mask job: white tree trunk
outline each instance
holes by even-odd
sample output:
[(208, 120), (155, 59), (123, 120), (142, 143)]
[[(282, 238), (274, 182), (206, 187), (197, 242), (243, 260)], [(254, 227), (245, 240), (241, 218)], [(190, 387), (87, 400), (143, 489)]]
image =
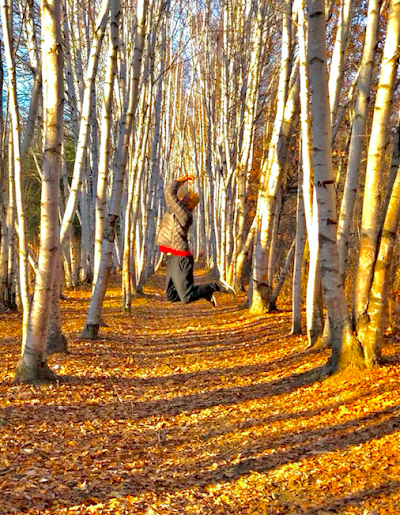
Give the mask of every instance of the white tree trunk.
[(400, 124), (397, 129), (397, 136), (395, 140), (394, 145), (391, 170), (395, 176), (395, 179), (386, 214), (379, 244), (379, 249), (374, 269), (374, 274), (371, 289), (369, 296), (368, 311), (368, 325), (360, 327), (359, 334), (362, 343), (367, 365), (371, 367), (380, 364), (381, 360), (381, 350), (385, 324), (385, 313), (387, 306), (389, 288), (391, 283), (392, 259), (395, 246), (400, 216)]
[(312, 94), (312, 109), (313, 161), (319, 216), (320, 269), (325, 301), (327, 308), (331, 333), (332, 354), (326, 372), (333, 372), (348, 366), (361, 366), (363, 362), (361, 347), (351, 330), (350, 321), (340, 274), (338, 254), (336, 242), (336, 227), (337, 221), (335, 191), (332, 169), (331, 126), (328, 91), (328, 83), (325, 38), (325, 11), (324, 0), (308, 0), (308, 55), (309, 77)]
[[(254, 33), (251, 41), (252, 49), (247, 80), (246, 95), (244, 102), (244, 111), (242, 145), (239, 150), (240, 156), (240, 160), (238, 166), (238, 193), (239, 201), (237, 205), (238, 209), (236, 239), (238, 240), (237, 245), (237, 252), (240, 252), (244, 238), (244, 227), (247, 214), (246, 200), (247, 194), (247, 175), (251, 161), (251, 157), (254, 126), (254, 122), (256, 114), (260, 76), (262, 37), (265, 19), (265, 0), (254, 1), (255, 21)], [(290, 48), (291, 0), (285, 0), (285, 13), (283, 17), (282, 59), (281, 64), (285, 70), (289, 70)], [(287, 89), (287, 84), (283, 86)]]
[(30, 305), (29, 290), (28, 255), (27, 233), (25, 207), (23, 192), (21, 162), (19, 118), (16, 83), (16, 71), (14, 59), (14, 53), (12, 41), (12, 12), (8, 0), (1, 0), (0, 4), (1, 8), (2, 29), (3, 33), (5, 54), (7, 67), (9, 94), (9, 106), (10, 110), (13, 142), (13, 146), (15, 186), (15, 193), (17, 212), (18, 225), (19, 259), (20, 286), (19, 288), (23, 311), (23, 346), (26, 339), (26, 335), (29, 316)]
[(63, 133), (63, 106), (62, 55), (59, 2), (55, 0), (47, 0), (42, 3), (43, 57), (44, 116), (45, 131), (43, 161), (43, 167), (41, 209), (40, 244), (38, 267), (36, 275), (35, 288), (32, 306), (29, 319), (26, 342), (23, 346), (22, 355), (16, 370), (16, 377), (21, 380), (30, 381), (56, 378), (47, 365), (46, 354), (47, 336), (52, 300), (54, 278), (59, 248), (59, 224), (58, 220), (59, 188), (62, 143)]
[(103, 108), (100, 145), (100, 154), (98, 175), (97, 182), (95, 232), (94, 266), (93, 277), (93, 285), (95, 286), (97, 280), (101, 256), (102, 240), (104, 229), (104, 223), (106, 215), (106, 203), (107, 179), (110, 161), (111, 140), (112, 110), (114, 84), (117, 68), (117, 56), (119, 45), (119, 33), (120, 13), (121, 5), (120, 0), (111, 0), (110, 5), (111, 18), (110, 27), (110, 41), (108, 61), (104, 90)]
[(349, 239), (354, 205), (356, 197), (360, 164), (363, 148), (365, 147), (367, 114), (373, 70), (374, 65), (379, 23), (379, 0), (369, 0), (368, 11), (367, 26), (359, 77), (357, 85), (357, 99), (354, 114), (354, 118), (348, 155), (348, 161), (345, 185), (341, 205), (337, 233), (340, 268), (343, 279), (346, 275)]
[(312, 177), (312, 148), (310, 136), (310, 121), (309, 117), (310, 109), (310, 97), (307, 62), (307, 26), (303, 6), (300, 6), (298, 12), (299, 32), (300, 77), (301, 135), (302, 186), (304, 203), (304, 212), (308, 238), (309, 258), (306, 299), (306, 322), (308, 343), (309, 347), (315, 343), (322, 332), (322, 323), (321, 314), (322, 310), (320, 290), (319, 259), (319, 218), (316, 200), (316, 195)]
[(349, 35), (351, 23), (353, 4), (353, 0), (341, 0), (341, 5), (336, 36), (329, 74), (329, 92), (331, 119), (332, 126), (337, 111), (343, 79), (345, 60), (345, 56)]
[(112, 268), (112, 261), (116, 230), (116, 225), (120, 214), (121, 200), (128, 154), (129, 142), (132, 131), (133, 120), (137, 104), (141, 66), (145, 35), (147, 7), (148, 0), (139, 0), (137, 4), (137, 24), (132, 71), (132, 85), (127, 112), (123, 116), (120, 125), (120, 133), (116, 161), (113, 174), (113, 187), (109, 209), (103, 235), (101, 258), (98, 277), (92, 297), (85, 325), (82, 336), (86, 338), (97, 338), (101, 316), (101, 310), (108, 283), (108, 279)]
[(16, 197), (15, 188), (14, 165), (13, 140), (12, 131), (9, 134), (9, 152), (8, 175), (8, 194), (7, 217), (8, 243), (8, 268), (7, 275), (8, 297), (8, 307), (11, 309), (16, 309), (18, 301), (20, 303), (17, 299), (16, 287), (18, 282), (18, 277), (16, 273), (17, 269), (17, 257), (18, 251), (16, 248), (16, 233), (15, 229), (16, 213)]
[(269, 298), (272, 292), (272, 286), (269, 282), (269, 268), (271, 264), (269, 260), (270, 247), (276, 212), (276, 206), (284, 172), (284, 167), (287, 157), (287, 152), (295, 120), (298, 110), (299, 91), (298, 66), (298, 61), (293, 71), (295, 79), (289, 95), (281, 123), (281, 127), (275, 150), (272, 154), (273, 159), (272, 163), (267, 165), (268, 173), (265, 184), (260, 184), (260, 190), (257, 208), (259, 210), (260, 225), (256, 239), (255, 268), (253, 275), (254, 285), (251, 307), (251, 313), (259, 314), (268, 310)]
[(79, 193), (81, 187), (84, 168), (87, 142), (90, 125), (89, 124), (91, 101), (95, 77), (97, 70), (101, 46), (103, 40), (109, 13), (109, 6), (110, 0), (103, 0), (101, 11), (96, 22), (95, 36), (91, 50), (86, 76), (84, 83), (85, 87), (84, 90), (78, 140), (75, 159), (73, 175), (70, 192), (61, 226), (60, 240), (63, 247), (68, 236), (68, 230), (75, 214), (77, 206)]
[(378, 237), (380, 212), (382, 201), (382, 168), (387, 142), (389, 122), (391, 113), (391, 104), (395, 83), (399, 54), (400, 32), (400, 0), (391, 0), (390, 9), (377, 93), (375, 103), (368, 154), (367, 167), (365, 181), (361, 227), (360, 249), (358, 261), (354, 306), (354, 315), (357, 329), (368, 321), (366, 315), (368, 308), (369, 292), (372, 284)]
[(299, 166), (298, 182), (297, 203), (296, 229), (295, 252), (292, 291), (292, 325), (291, 334), (302, 334), (301, 310), (302, 300), (302, 271), (304, 258), (305, 238), (306, 240), (305, 225), (304, 200), (302, 190), (303, 174), (301, 164)]

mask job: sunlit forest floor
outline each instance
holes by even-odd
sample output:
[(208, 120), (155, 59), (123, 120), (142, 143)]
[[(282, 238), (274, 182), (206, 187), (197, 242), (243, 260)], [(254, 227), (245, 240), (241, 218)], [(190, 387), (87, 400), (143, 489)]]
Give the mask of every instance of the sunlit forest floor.
[[(108, 326), (101, 329), (101, 339), (93, 343), (80, 338), (90, 298), (90, 288), (65, 292), (67, 299), (62, 301), (63, 330), (68, 339), (70, 354), (49, 356), (50, 367), (60, 375), (60, 382), (54, 385), (25, 385), (12, 383), (20, 348), (20, 317), (8, 314), (0, 315), (1, 357), (0, 390), (0, 513), (65, 514), (305, 514), (364, 514), (400, 513), (400, 342), (393, 333), (385, 348), (387, 364), (380, 369), (315, 381), (315, 371), (326, 362), (328, 354), (306, 350), (305, 336), (290, 336), (290, 310), (253, 318), (243, 309), (244, 295), (235, 300), (220, 294), (216, 310), (204, 300), (190, 305), (168, 304), (164, 299), (162, 271), (145, 287), (145, 295), (135, 299), (132, 314), (121, 313), (118, 283), (109, 290), (103, 314)], [(199, 270), (196, 281), (206, 281), (206, 275)]]

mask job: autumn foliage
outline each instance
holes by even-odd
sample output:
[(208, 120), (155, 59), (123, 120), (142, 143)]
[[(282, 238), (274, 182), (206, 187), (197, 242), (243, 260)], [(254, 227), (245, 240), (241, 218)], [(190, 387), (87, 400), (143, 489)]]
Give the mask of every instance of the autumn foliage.
[[(107, 324), (99, 341), (84, 341), (80, 337), (91, 289), (66, 291), (67, 299), (62, 301), (63, 330), (69, 341), (70, 354), (49, 356), (49, 365), (61, 377), (57, 384), (27, 385), (12, 382), (20, 351), (21, 319), (17, 314), (1, 314), (0, 323), (2, 365), (0, 384), (0, 514), (250, 514), (373, 514), (400, 513), (399, 478), (399, 351), (397, 334), (392, 334), (385, 348), (385, 365), (380, 368), (317, 380), (319, 368), (325, 364), (328, 354), (307, 350), (305, 336), (289, 336), (291, 316), (284, 304), (278, 313), (252, 318), (241, 306), (244, 300), (220, 295), (217, 310), (204, 301), (189, 305), (167, 304), (162, 293), (163, 273), (152, 279), (142, 296), (134, 299), (132, 315), (120, 311), (120, 291), (116, 284), (110, 289), (103, 312)], [(207, 280), (201, 270), (195, 280)]]

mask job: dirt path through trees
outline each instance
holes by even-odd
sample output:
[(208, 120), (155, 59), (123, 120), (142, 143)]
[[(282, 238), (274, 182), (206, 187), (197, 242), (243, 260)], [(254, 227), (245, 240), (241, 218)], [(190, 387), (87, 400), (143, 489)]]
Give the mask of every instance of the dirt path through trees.
[[(289, 336), (291, 319), (289, 310), (254, 318), (241, 308), (245, 297), (235, 300), (220, 294), (217, 309), (204, 301), (188, 305), (167, 304), (162, 292), (163, 274), (158, 274), (145, 289), (145, 296), (134, 299), (132, 315), (120, 311), (120, 289), (116, 286), (109, 290), (103, 314), (109, 327), (101, 328), (101, 339), (93, 343), (80, 339), (90, 296), (90, 289), (65, 292), (69, 299), (62, 301), (63, 330), (69, 341), (70, 355), (50, 355), (49, 364), (62, 378), (59, 384), (34, 386), (12, 383), (19, 352), (21, 318), (15, 315), (0, 314), (1, 357), (0, 394), (0, 513), (155, 514), (351, 514), (400, 513), (400, 462), (399, 345), (394, 335), (386, 348), (388, 364), (377, 370), (314, 381), (315, 371), (327, 361), (327, 355), (306, 350), (306, 337)], [(198, 270), (196, 281), (206, 281), (205, 273)]]

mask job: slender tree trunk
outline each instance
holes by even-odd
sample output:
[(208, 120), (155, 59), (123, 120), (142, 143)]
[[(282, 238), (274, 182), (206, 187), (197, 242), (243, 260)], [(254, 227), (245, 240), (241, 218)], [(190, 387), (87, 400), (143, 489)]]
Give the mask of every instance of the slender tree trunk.
[[(255, 21), (254, 36), (252, 39), (252, 48), (246, 93), (244, 109), (243, 132), (242, 145), (239, 150), (240, 154), (240, 158), (238, 174), (238, 202), (237, 231), (236, 236), (237, 240), (237, 251), (240, 252), (245, 236), (244, 232), (247, 213), (247, 196), (246, 179), (251, 160), (252, 144), (260, 77), (261, 55), (262, 36), (265, 19), (265, 1), (260, 0), (255, 3)], [(284, 36), (290, 34), (291, 12), (291, 0), (285, 1), (284, 28)], [(286, 41), (283, 37), (282, 46), (282, 64), (284, 68), (289, 67), (285, 60), (290, 60), (290, 40)]]
[(332, 353), (325, 372), (334, 372), (346, 367), (363, 365), (363, 358), (360, 344), (352, 332), (339, 267), (339, 261), (336, 240), (336, 223), (337, 225), (335, 190), (332, 171), (331, 126), (328, 92), (328, 83), (325, 40), (326, 34), (324, 0), (308, 0), (308, 55), (309, 77), (312, 94), (312, 117), (314, 178), (316, 185), (318, 207), (320, 219), (319, 232), (321, 277), (328, 314), (331, 332)]
[(357, 86), (357, 100), (355, 108), (350, 144), (345, 185), (341, 205), (337, 232), (338, 246), (341, 274), (344, 279), (346, 275), (349, 239), (353, 212), (356, 196), (358, 180), (362, 151), (365, 146), (367, 113), (371, 85), (379, 23), (379, 0), (369, 0), (366, 35), (365, 37), (362, 61), (360, 67), (360, 74)]
[(83, 98), (78, 141), (75, 159), (73, 175), (69, 197), (65, 208), (64, 217), (61, 226), (60, 242), (63, 247), (68, 236), (68, 230), (75, 214), (77, 206), (79, 193), (81, 186), (83, 173), (85, 165), (86, 148), (88, 139), (90, 116), (90, 109), (95, 77), (97, 70), (102, 42), (104, 37), (109, 11), (110, 0), (103, 0), (102, 7), (96, 23), (96, 27), (95, 36), (90, 55), (85, 82), (85, 86)]
[[(390, 198), (380, 239), (378, 255), (374, 268), (374, 275), (371, 290), (369, 295), (368, 312), (368, 324), (361, 327), (358, 333), (362, 343), (367, 365), (371, 367), (380, 364), (381, 360), (381, 348), (384, 331), (385, 319), (384, 315), (387, 308), (388, 297), (388, 293), (391, 281), (390, 275), (392, 268), (392, 260), (400, 216), (400, 137), (397, 137), (394, 145), (391, 169), (395, 176), (395, 180)], [(400, 132), (400, 124), (398, 127), (398, 136)]]
[(236, 272), (237, 276), (234, 284), (241, 286), (242, 284), (242, 279), (243, 269), (250, 252), (253, 246), (254, 238), (258, 225), (258, 216), (256, 215), (253, 220), (252, 224), (246, 238), (246, 240), (239, 255), (238, 256), (237, 261)]
[(8, 180), (8, 195), (7, 218), (8, 246), (8, 252), (7, 289), (8, 296), (7, 299), (7, 305), (9, 309), (17, 309), (17, 290), (16, 286), (19, 278), (16, 276), (17, 262), (16, 238), (15, 224), (16, 218), (16, 200), (14, 170), (13, 136), (13, 135), (12, 136), (12, 130), (9, 134), (9, 147)]
[(104, 229), (104, 224), (106, 213), (106, 203), (107, 177), (110, 161), (111, 137), (111, 130), (112, 120), (111, 118), (114, 84), (117, 68), (117, 56), (119, 45), (119, 35), (120, 11), (121, 7), (120, 0), (111, 0), (110, 7), (111, 12), (110, 35), (110, 42), (108, 64), (105, 82), (100, 147), (100, 158), (97, 183), (96, 206), (95, 235), (94, 266), (94, 272), (93, 285), (95, 286), (97, 280), (101, 256), (102, 240)]
[(109, 277), (112, 267), (112, 259), (118, 219), (120, 212), (122, 192), (128, 155), (129, 142), (132, 131), (133, 120), (137, 104), (141, 66), (145, 35), (146, 17), (148, 0), (139, 0), (137, 6), (137, 24), (132, 73), (132, 82), (128, 108), (120, 125), (120, 134), (116, 162), (114, 166), (113, 185), (109, 210), (106, 221), (103, 235), (102, 250), (98, 279), (95, 286), (82, 336), (86, 338), (93, 339), (97, 337), (101, 316), (101, 310), (107, 287)]
[[(0, 311), (7, 309), (7, 281), (8, 259), (8, 237), (7, 214), (7, 207), (8, 203), (7, 192), (7, 177), (5, 163), (3, 159), (3, 135), (4, 127), (3, 104), (0, 102)], [(3, 69), (2, 50), (0, 44), (0, 98), (3, 98), (3, 84), (4, 78)]]
[[(158, 185), (160, 178), (159, 170), (160, 144), (160, 133), (163, 90), (163, 83), (165, 71), (166, 39), (166, 19), (162, 20), (161, 32), (160, 67), (158, 80), (158, 84), (154, 110), (154, 129), (152, 147), (151, 169), (150, 190), (148, 213), (148, 218), (145, 257), (145, 268), (143, 278), (144, 283), (154, 272), (154, 263), (157, 213), (158, 209), (157, 205), (160, 200), (157, 196)], [(159, 7), (158, 17), (162, 17), (162, 2), (160, 2)], [(150, 75), (154, 83), (154, 70)], [(157, 34), (155, 30), (154, 37), (156, 40)]]
[(270, 301), (269, 312), (277, 310), (276, 306), (276, 302), (278, 298), (281, 289), (287, 276), (290, 267), (293, 261), (294, 255), (295, 253), (296, 239), (294, 239), (288, 252), (286, 257), (280, 274), (277, 283), (271, 296)]
[(19, 290), (22, 304), (23, 314), (23, 342), (25, 342), (26, 338), (30, 307), (29, 286), (28, 255), (27, 233), (25, 207), (23, 192), (21, 163), (20, 140), (19, 115), (18, 109), (16, 83), (16, 72), (12, 39), (12, 5), (11, 8), (7, 0), (1, 0), (0, 4), (1, 8), (2, 27), (8, 75), (9, 95), (9, 101), (13, 142), (14, 169), (15, 183), (15, 194), (17, 211), (18, 227), (19, 255), (19, 262), (20, 284)]
[(39, 103), (42, 92), (42, 72), (39, 67), (34, 78), (34, 83), (33, 88), (29, 110), (24, 136), (21, 147), (21, 161), (23, 162), (27, 155), (33, 139), (35, 126), (38, 116)]
[(374, 267), (377, 251), (380, 211), (382, 204), (382, 164), (387, 145), (388, 131), (392, 100), (399, 56), (400, 30), (400, 0), (391, 0), (389, 16), (378, 87), (374, 110), (374, 115), (372, 124), (365, 181), (361, 227), (360, 249), (357, 269), (354, 306), (355, 325), (358, 331), (367, 321), (369, 294), (373, 279)]
[(353, 0), (342, 0), (341, 5), (336, 36), (330, 70), (328, 88), (329, 86), (329, 91), (331, 118), (331, 123), (333, 124), (338, 105), (343, 79), (345, 60), (345, 56), (349, 35), (351, 23), (353, 4)]
[[(271, 238), (269, 247), (268, 258), (268, 284), (272, 286), (273, 284), (275, 270), (276, 260), (276, 248), (280, 218), (282, 206), (282, 185), (280, 185), (276, 196), (277, 198), (275, 207), (275, 211), (273, 219), (273, 226), (271, 232)], [(271, 298), (269, 301), (271, 307)]]
[(48, 328), (52, 303), (53, 284), (59, 249), (59, 224), (58, 220), (59, 188), (63, 126), (63, 86), (62, 75), (63, 65), (60, 24), (60, 9), (58, 0), (45, 0), (42, 5), (43, 51), (43, 81), (44, 85), (45, 129), (41, 208), (40, 246), (33, 301), (29, 319), (26, 342), (23, 342), (22, 355), (16, 370), (16, 377), (21, 380), (30, 382), (45, 379), (55, 379), (55, 375), (47, 366), (46, 351)]
[(68, 20), (68, 11), (66, 3), (69, 0), (65, 0), (62, 11), (63, 17), (63, 42), (65, 65), (65, 77), (67, 85), (66, 97), (71, 113), (71, 122), (73, 135), (75, 144), (77, 143), (79, 135), (78, 108), (79, 102), (75, 86), (74, 75), (73, 71), (70, 47), (69, 27)]
[[(255, 268), (253, 279), (255, 281), (252, 300), (250, 309), (253, 314), (259, 314), (266, 311), (268, 307), (269, 298), (272, 292), (272, 285), (268, 282), (269, 270), (269, 256), (272, 231), (276, 214), (276, 206), (285, 168), (286, 158), (294, 123), (298, 111), (299, 89), (299, 81), (297, 77), (290, 92), (281, 125), (280, 137), (277, 143), (276, 153), (273, 153), (273, 161), (267, 179), (266, 184), (260, 186), (261, 190), (258, 201), (261, 205), (260, 218), (260, 226), (257, 238), (255, 261)], [(298, 76), (298, 66), (295, 66), (293, 75)]]
[(294, 266), (293, 276), (292, 297), (292, 325), (291, 334), (302, 334), (301, 313), (302, 287), (302, 271), (304, 259), (305, 237), (306, 239), (305, 228), (304, 199), (302, 189), (302, 168), (300, 164), (299, 169), (298, 187), (297, 198), (297, 209), (296, 232)]

